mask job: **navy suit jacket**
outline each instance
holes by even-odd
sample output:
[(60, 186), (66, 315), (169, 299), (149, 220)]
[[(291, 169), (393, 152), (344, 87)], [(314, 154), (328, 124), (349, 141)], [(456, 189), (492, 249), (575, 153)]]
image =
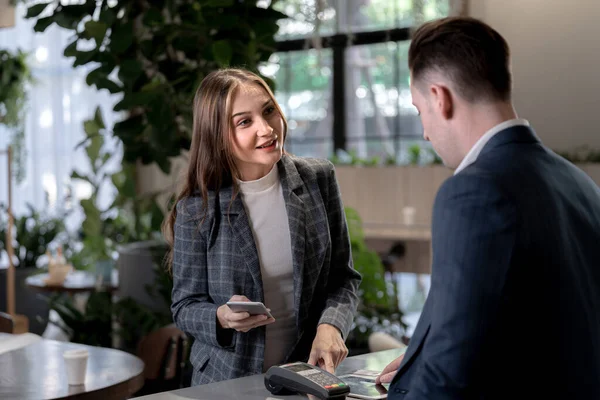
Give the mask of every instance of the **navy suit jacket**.
[(600, 189), (584, 172), (543, 146), (530, 128), (519, 126), (502, 130), (486, 144), (475, 163), (449, 179), (440, 188), (434, 204), (432, 230), (432, 282), (429, 296), (404, 358), (390, 387), (389, 399), (429, 399), (438, 400), (461, 399), (600, 399)]

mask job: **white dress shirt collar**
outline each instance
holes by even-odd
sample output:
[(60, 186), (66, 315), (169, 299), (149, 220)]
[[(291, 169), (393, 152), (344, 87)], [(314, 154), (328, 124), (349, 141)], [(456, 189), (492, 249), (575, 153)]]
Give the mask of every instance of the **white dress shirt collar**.
[(473, 146), (461, 162), (454, 172), (454, 175), (456, 175), (468, 166), (476, 161), (480, 153), (487, 143), (498, 133), (505, 129), (517, 126), (529, 126), (529, 122), (524, 119), (518, 118), (516, 119), (511, 119), (503, 122), (495, 126), (482, 135), (479, 139)]

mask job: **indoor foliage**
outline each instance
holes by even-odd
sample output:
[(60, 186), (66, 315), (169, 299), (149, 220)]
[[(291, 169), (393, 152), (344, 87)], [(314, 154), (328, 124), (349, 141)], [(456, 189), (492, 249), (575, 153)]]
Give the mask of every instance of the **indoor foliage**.
[(155, 163), (167, 174), (170, 170), (170, 158), (177, 156), (190, 146), (192, 123), (192, 98), (199, 83), (210, 71), (227, 66), (242, 66), (255, 71), (259, 63), (267, 61), (275, 49), (274, 36), (278, 29), (277, 21), (287, 16), (270, 8), (257, 7), (256, 1), (238, 0), (161, 0), (152, 2), (133, 0), (106, 1), (86, 0), (77, 4), (67, 4), (57, 1), (39, 3), (28, 7), (26, 18), (36, 18), (35, 31), (42, 32), (54, 23), (74, 33), (73, 39), (64, 51), (65, 56), (74, 58), (73, 67), (88, 65), (96, 67), (87, 75), (86, 83), (122, 96), (114, 111), (126, 111), (124, 119), (116, 123), (112, 131), (124, 143), (124, 160), (130, 162), (141, 160), (144, 164)]
[(24, 166), (24, 144), (26, 95), (26, 86), (31, 80), (31, 74), (26, 62), (26, 54), (20, 50), (13, 53), (6, 50), (0, 50), (0, 125), (4, 125), (13, 135), (11, 142), (13, 149), (16, 180), (21, 181), (24, 177), (25, 173)]

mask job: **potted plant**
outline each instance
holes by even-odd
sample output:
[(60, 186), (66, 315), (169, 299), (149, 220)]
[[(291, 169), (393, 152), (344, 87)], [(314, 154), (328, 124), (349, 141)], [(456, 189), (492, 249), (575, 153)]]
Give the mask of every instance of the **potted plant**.
[[(79, 200), (84, 216), (79, 235), (80, 249), (70, 254), (76, 268), (87, 269), (94, 267), (108, 280), (119, 246), (136, 241), (152, 239), (159, 233), (163, 215), (155, 200), (155, 196), (136, 196), (134, 175), (135, 170), (132, 164), (123, 161), (121, 170), (111, 171), (110, 164), (118, 155), (118, 151), (105, 145), (105, 141), (109, 137), (99, 107), (95, 113), (94, 117), (84, 122), (86, 137), (78, 146), (84, 147), (89, 161), (89, 172), (85, 173), (76, 170), (71, 174), (72, 179), (85, 182), (91, 189), (90, 197)], [(99, 200), (100, 190), (116, 189), (117, 194), (112, 203), (103, 207)]]
[(399, 309), (396, 282), (385, 279), (385, 271), (384, 266), (378, 254), (368, 248), (365, 242), (361, 219), (357, 211), (349, 207), (344, 207), (349, 231), (354, 267), (362, 276), (362, 280), (359, 290), (359, 303), (354, 322), (354, 326), (347, 340), (348, 345), (351, 355), (355, 355), (368, 352), (368, 338), (371, 333), (380, 331), (388, 333), (400, 340), (406, 327), (402, 320), (403, 312)]
[[(13, 241), (14, 255), (16, 260), (15, 279), (16, 312), (28, 317), (30, 333), (42, 334), (46, 324), (40, 321), (38, 316), (45, 318), (49, 309), (47, 304), (41, 297), (26, 287), (25, 280), (28, 276), (41, 272), (39, 260), (55, 240), (60, 239), (59, 235), (64, 232), (64, 216), (52, 217), (39, 212), (29, 205), (27, 213), (15, 218), (15, 225)], [(5, 206), (0, 206), (0, 253), (6, 252), (6, 242), (7, 213)], [(6, 287), (6, 269), (0, 269), (0, 287)], [(0, 296), (0, 310), (5, 310), (7, 305), (5, 296)]]
[(12, 135), (11, 146), (13, 151), (14, 172), (18, 182), (23, 179), (25, 173), (24, 168), (24, 161), (25, 151), (24, 147), (25, 123), (25, 111), (27, 98), (26, 85), (32, 81), (31, 74), (27, 65), (26, 60), (27, 55), (20, 50), (13, 53), (6, 50), (0, 50), (0, 125), (4, 125)]

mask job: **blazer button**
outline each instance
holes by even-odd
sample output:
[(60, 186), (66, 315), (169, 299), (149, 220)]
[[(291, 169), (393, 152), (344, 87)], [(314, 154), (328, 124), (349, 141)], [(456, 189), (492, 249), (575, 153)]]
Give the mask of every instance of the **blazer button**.
[(394, 391), (394, 392), (402, 394), (404, 394), (408, 393), (408, 390), (399, 388), (395, 388)]

